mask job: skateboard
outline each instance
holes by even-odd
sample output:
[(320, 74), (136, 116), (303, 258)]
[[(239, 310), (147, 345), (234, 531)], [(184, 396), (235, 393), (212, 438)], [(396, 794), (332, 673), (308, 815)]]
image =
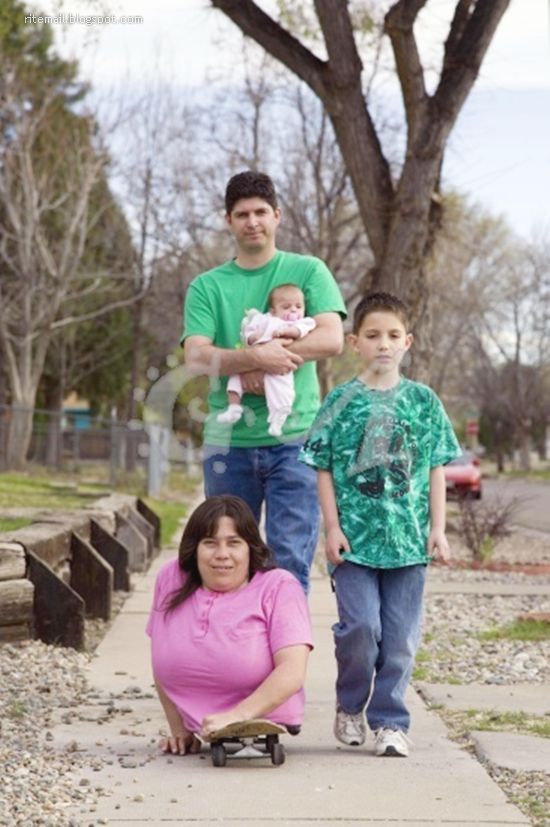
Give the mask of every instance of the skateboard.
[(279, 735), (288, 733), (286, 727), (265, 719), (255, 719), (247, 721), (234, 722), (210, 734), (208, 740), (211, 745), (212, 764), (216, 767), (226, 766), (227, 758), (261, 758), (270, 757), (273, 765), (282, 765), (286, 758), (284, 747), (279, 741)]

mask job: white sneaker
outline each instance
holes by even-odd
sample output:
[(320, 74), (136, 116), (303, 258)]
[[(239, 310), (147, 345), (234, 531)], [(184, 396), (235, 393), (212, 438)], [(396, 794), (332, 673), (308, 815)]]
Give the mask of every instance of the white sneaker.
[(218, 422), (228, 424), (233, 424), (240, 420), (243, 414), (243, 406), (239, 404), (230, 404), (222, 413), (218, 414), (216, 418)]
[(375, 755), (380, 756), (407, 757), (409, 754), (409, 740), (403, 731), (386, 728), (381, 728), (376, 731), (375, 736), (375, 748), (374, 746)]
[(366, 734), (366, 725), (364, 713), (362, 712), (355, 714), (347, 713), (339, 707), (337, 707), (333, 730), (336, 738), (342, 743), (349, 746), (357, 746), (361, 745), (365, 742)]

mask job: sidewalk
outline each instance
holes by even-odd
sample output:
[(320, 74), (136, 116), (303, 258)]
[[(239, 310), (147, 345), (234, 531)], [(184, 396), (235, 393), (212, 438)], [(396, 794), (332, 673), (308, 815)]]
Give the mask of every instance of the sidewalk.
[(99, 647), (90, 667), (90, 683), (94, 689), (88, 707), (79, 709), (79, 724), (60, 724), (53, 729), (54, 744), (61, 749), (73, 740), (92, 757), (97, 756), (97, 767), (75, 777), (75, 784), (102, 790), (98, 803), (71, 808), (70, 817), (78, 825), (121, 824), (131, 825), (198, 824), (204, 827), (220, 824), (295, 827), (319, 825), (451, 825), (455, 827), (529, 825), (529, 820), (511, 804), (476, 759), (447, 738), (444, 726), (435, 712), (429, 712), (415, 692), (410, 693), (413, 727), (410, 734), (414, 745), (409, 759), (375, 758), (371, 742), (361, 749), (338, 746), (332, 734), (335, 674), (331, 627), (336, 609), (327, 579), (314, 569), (310, 602), (315, 630), (316, 649), (311, 655), (307, 688), (307, 717), (301, 736), (285, 738), (287, 757), (285, 765), (275, 768), (267, 761), (230, 761), (225, 768), (213, 768), (207, 751), (198, 756), (168, 757), (158, 753), (158, 731), (164, 724), (160, 706), (153, 693), (147, 637), (143, 634), (156, 572), (164, 561), (177, 554), (175, 548), (166, 549), (155, 561), (149, 572), (135, 579), (136, 588)]

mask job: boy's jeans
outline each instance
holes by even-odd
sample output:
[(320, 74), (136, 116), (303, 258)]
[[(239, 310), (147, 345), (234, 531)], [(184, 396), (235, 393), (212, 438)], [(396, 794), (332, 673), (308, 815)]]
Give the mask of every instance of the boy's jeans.
[(262, 504), (265, 499), (266, 513), (266, 544), (273, 550), (278, 565), (292, 572), (300, 582), (307, 594), (309, 586), (309, 572), (317, 543), (319, 524), (319, 507), (316, 483), (316, 471), (297, 460), (303, 443), (301, 441), (267, 447), (247, 448), (220, 448), (216, 446), (204, 446), (204, 479), (206, 496), (232, 494), (245, 500), (259, 523)]
[(352, 714), (360, 712), (369, 701), (366, 713), (368, 725), (373, 731), (383, 727), (409, 731), (410, 715), (404, 703), (404, 697), (410, 679), (421, 634), (422, 606), (427, 566), (415, 565), (394, 569), (376, 569), (345, 561), (335, 569), (332, 575), (338, 604), (339, 622), (333, 625), (338, 673), (336, 687), (338, 705), (345, 711)]

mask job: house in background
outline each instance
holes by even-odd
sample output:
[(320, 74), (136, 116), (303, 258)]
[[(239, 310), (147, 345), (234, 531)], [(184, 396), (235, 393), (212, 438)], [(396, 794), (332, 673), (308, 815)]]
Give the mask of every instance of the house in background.
[(62, 426), (63, 430), (82, 430), (89, 429), (93, 426), (92, 415), (88, 400), (81, 398), (73, 391), (67, 396), (63, 402), (62, 417)]

